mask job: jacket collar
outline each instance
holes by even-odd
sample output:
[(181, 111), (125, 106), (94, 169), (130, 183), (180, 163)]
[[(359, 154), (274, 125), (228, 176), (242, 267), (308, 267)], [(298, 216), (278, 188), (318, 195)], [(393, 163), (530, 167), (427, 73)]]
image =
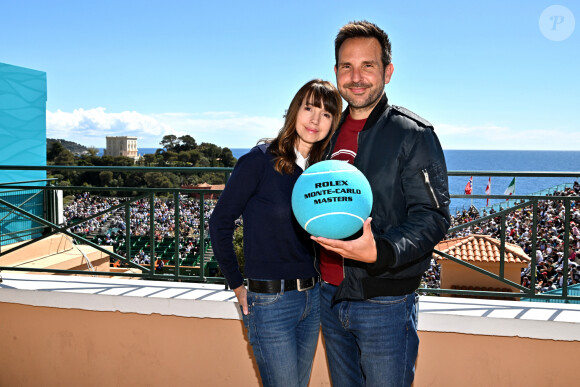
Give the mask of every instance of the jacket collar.
[[(381, 98), (370, 114), (363, 128), (363, 131), (371, 127), (376, 123), (383, 113), (389, 106), (387, 97), (384, 91)], [(341, 127), (349, 113), (350, 109), (348, 105), (347, 107), (343, 112), (339, 124), (339, 128)]]
[(377, 122), (389, 105), (388, 103), (388, 99), (385, 92), (383, 92), (382, 96), (379, 102), (374, 108), (368, 118), (363, 128), (363, 131), (373, 126)]

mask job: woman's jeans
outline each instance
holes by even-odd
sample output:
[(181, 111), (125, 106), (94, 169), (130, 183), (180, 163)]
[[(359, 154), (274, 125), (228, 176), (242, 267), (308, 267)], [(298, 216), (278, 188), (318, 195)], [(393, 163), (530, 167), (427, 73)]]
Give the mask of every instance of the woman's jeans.
[(415, 293), (401, 296), (383, 296), (361, 301), (342, 301), (331, 305), (331, 301), (337, 287), (322, 281), (321, 290), (321, 321), (331, 379), (334, 387), (347, 386), (387, 386), (392, 387), (411, 386), (414, 376), (414, 364), (417, 356), (419, 340), (417, 333), (417, 298)]
[(249, 314), (243, 318), (264, 386), (307, 386), (309, 379), (320, 328), (320, 286), (317, 282), (314, 288), (301, 292), (297, 290), (277, 293), (257, 293), (248, 291), (248, 306)]

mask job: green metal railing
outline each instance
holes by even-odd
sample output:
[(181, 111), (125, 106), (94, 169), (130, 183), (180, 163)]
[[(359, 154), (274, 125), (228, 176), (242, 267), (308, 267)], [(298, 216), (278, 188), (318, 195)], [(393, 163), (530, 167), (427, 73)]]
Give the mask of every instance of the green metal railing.
[[(513, 287), (521, 293), (467, 290), (420, 288), (419, 292), (424, 293), (470, 295), (485, 297), (525, 298), (538, 299), (559, 299), (565, 302), (574, 301), (580, 301), (580, 297), (568, 294), (569, 265), (570, 213), (572, 204), (576, 205), (580, 204), (580, 196), (542, 196), (538, 194), (532, 195), (470, 195), (452, 194), (450, 198), (471, 199), (499, 199), (506, 200), (506, 209), (494, 213), (448, 229), (448, 235), (499, 217), (500, 237), (500, 262), (499, 275), (480, 268), (475, 265), (439, 251), (434, 251), (439, 255), (494, 279), (504, 284)], [(537, 261), (536, 257), (538, 232), (538, 209), (539, 203), (545, 201), (560, 201), (564, 203), (565, 211), (564, 229), (563, 284), (560, 294), (549, 293), (537, 294), (535, 289), (537, 278), (536, 267)], [(509, 213), (531, 207), (533, 216), (532, 227), (530, 275), (531, 281), (529, 289), (504, 277), (506, 254), (505, 250), (506, 236), (506, 218)], [(449, 176), (522, 177), (562, 177), (576, 179), (580, 176), (580, 172), (564, 172), (560, 171), (548, 172), (516, 171), (448, 171)], [(519, 200), (520, 204), (515, 204)]]
[[(28, 240), (7, 251), (3, 251), (0, 245), (0, 264), (2, 256), (12, 253), (57, 233), (64, 234), (78, 243), (85, 244), (110, 256), (112, 260), (118, 260), (131, 268), (139, 269), (142, 273), (132, 273), (90, 271), (90, 275), (137, 277), (158, 280), (193, 281), (204, 282), (223, 282), (224, 278), (206, 276), (206, 263), (203, 256), (209, 241), (205, 234), (205, 199), (208, 195), (220, 193), (220, 190), (173, 188), (111, 187), (95, 187), (77, 186), (33, 185), (28, 182), (23, 186), (21, 181), (13, 183), (0, 183), (0, 193), (9, 191), (22, 190), (44, 192), (64, 191), (77, 192), (111, 192), (128, 194), (121, 203), (82, 219), (66, 225), (61, 225), (29, 212), (19, 206), (0, 198), (0, 206), (4, 206), (13, 214), (18, 214), (44, 227), (42, 236)], [(188, 275), (183, 273), (179, 252), (180, 196), (195, 194), (199, 195), (200, 210), (199, 245), (199, 267), (197, 275)], [(160, 194), (172, 198), (175, 204), (174, 209), (175, 224), (174, 231), (174, 274), (156, 273), (155, 266), (155, 198)], [(123, 209), (125, 214), (125, 256), (109, 250), (83, 236), (72, 233), (69, 229), (118, 209)], [(142, 199), (149, 200), (149, 248), (150, 262), (148, 266), (133, 262), (131, 253), (132, 239), (130, 224), (131, 204)], [(126, 172), (150, 172), (191, 174), (209, 172), (224, 172), (227, 178), (233, 168), (170, 168), (148, 167), (126, 167), (108, 166), (104, 167), (50, 166), (0, 166), (0, 170), (30, 170), (99, 172), (103, 171)], [(38, 272), (61, 274), (88, 274), (83, 270), (69, 270), (0, 266), (0, 270), (11, 271)]]
[[(224, 283), (224, 278), (206, 276), (204, 254), (208, 242), (205, 233), (204, 199), (207, 195), (222, 192), (218, 190), (172, 188), (98, 187), (45, 185), (31, 186), (30, 182), (25, 185), (18, 183), (0, 183), (0, 193), (6, 189), (15, 190), (22, 189), (49, 192), (60, 190), (79, 192), (105, 192), (128, 193), (123, 202), (98, 213), (65, 226), (29, 213), (21, 208), (0, 198), (0, 206), (4, 206), (11, 210), (40, 224), (46, 229), (43, 235), (23, 243), (17, 247), (17, 250), (56, 233), (60, 233), (68, 236), (76, 241), (90, 246), (133, 268), (141, 270), (142, 274), (103, 272), (91, 271), (90, 275), (123, 276), (138, 277), (157, 280), (168, 280)], [(560, 299), (565, 302), (580, 301), (580, 296), (569, 295), (568, 289), (569, 267), (568, 268), (571, 208), (580, 202), (580, 196), (489, 195), (464, 195), (452, 194), (451, 198), (494, 199), (510, 200), (510, 203), (521, 202), (496, 213), (451, 228), (447, 233), (454, 233), (464, 229), (500, 217), (500, 263), (499, 274), (492, 273), (448, 254), (436, 250), (439, 255), (501, 282), (520, 291), (520, 293), (508, 292), (425, 288), (420, 288), (418, 292), (434, 294), (469, 295), (484, 297), (495, 297), (549, 299)], [(564, 276), (562, 294), (536, 294), (536, 257), (539, 201), (563, 201), (565, 208), (565, 216), (563, 272)], [(533, 215), (531, 247), (531, 283), (529, 288), (505, 278), (506, 242), (506, 218), (509, 213), (531, 207)], [(199, 249), (199, 275), (183, 275), (180, 264), (179, 253), (180, 195), (196, 194), (200, 196)], [(174, 238), (176, 242), (174, 248), (175, 265), (173, 274), (155, 273), (155, 199), (157, 194), (172, 197), (174, 202), (175, 231)], [(82, 236), (73, 233), (68, 229), (121, 208), (125, 210), (125, 257), (110, 251)], [(131, 204), (144, 198), (149, 201), (149, 244), (151, 260), (149, 266), (140, 265), (131, 260), (131, 237), (130, 223)], [(0, 166), (0, 170), (93, 171), (182, 173), (187, 174), (209, 172), (222, 172), (226, 174), (226, 178), (233, 168), (180, 168), (138, 167), (88, 167), (66, 166)], [(578, 178), (580, 172), (453, 171), (449, 171), (449, 176), (497, 176), (520, 177), (557, 177)], [(75, 270), (58, 270), (0, 266), (0, 270), (35, 272), (46, 272), (64, 274), (87, 274), (87, 271)], [(0, 263), (3, 255), (16, 250), (2, 251), (0, 246)]]

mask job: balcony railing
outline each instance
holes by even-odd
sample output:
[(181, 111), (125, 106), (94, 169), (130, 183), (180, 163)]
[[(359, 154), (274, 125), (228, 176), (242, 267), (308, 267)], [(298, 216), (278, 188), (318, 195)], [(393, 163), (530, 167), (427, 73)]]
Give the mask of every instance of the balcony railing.
[[(0, 215), (0, 226), (11, 216), (23, 217), (42, 227), (43, 233), (8, 251), (3, 251), (0, 244), (0, 263), (3, 256), (57, 233), (64, 234), (76, 241), (90, 246), (110, 256), (112, 261), (118, 261), (126, 267), (137, 269), (142, 273), (127, 273), (90, 271), (90, 275), (115, 276), (126, 276), (160, 280), (224, 283), (224, 279), (209, 272), (208, 267), (216, 263), (203, 259), (210, 243), (206, 231), (206, 199), (213, 194), (220, 194), (220, 190), (173, 188), (113, 187), (89, 186), (58, 186), (55, 181), (0, 183), (0, 210), (4, 210), (4, 216)], [(548, 299), (559, 299), (565, 302), (580, 301), (580, 297), (569, 294), (569, 266), (571, 209), (576, 207), (580, 199), (579, 195), (557, 196), (517, 195), (465, 195), (452, 193), (450, 198), (505, 200), (505, 209), (453, 227), (449, 230), (450, 234), (499, 218), (500, 236), (500, 251), (499, 274), (493, 273), (443, 252), (436, 251), (439, 255), (499, 281), (520, 291), (519, 293), (510, 292), (420, 288), (420, 293), (468, 295), (486, 297), (496, 297)], [(563, 283), (560, 294), (538, 294), (536, 290), (537, 277), (536, 268), (536, 251), (538, 247), (538, 214), (539, 204), (545, 201), (558, 201), (563, 203), (565, 215), (564, 226)], [(199, 218), (198, 229), (199, 241), (198, 256), (192, 261), (180, 256), (180, 241), (182, 237), (179, 226), (174, 226), (169, 263), (162, 271), (155, 271), (155, 257), (162, 242), (156, 238), (156, 201), (164, 200), (181, 205), (173, 205), (173, 225), (180, 225), (183, 217), (181, 202), (191, 195), (199, 196)], [(509, 280), (504, 276), (506, 256), (506, 219), (509, 214), (526, 208), (531, 209), (533, 216), (531, 228), (531, 257), (530, 270), (531, 284), (527, 287)], [(74, 193), (114, 193), (118, 203), (84, 218), (72, 222), (58, 223), (54, 208), (56, 190)], [(126, 226), (124, 232), (124, 247), (111, 252), (86, 235), (70, 231), (77, 226), (118, 210), (123, 212)], [(118, 172), (148, 172), (188, 174), (214, 172), (229, 174), (233, 168), (100, 167), (55, 166), (0, 166), (0, 170), (31, 170), (97, 172), (107, 171)], [(449, 176), (498, 176), (521, 177), (561, 177), (576, 179), (580, 172), (453, 171), (449, 171)], [(14, 192), (19, 190), (44, 194), (45, 209), (43, 217), (31, 212), (22, 204), (6, 201), (2, 194), (9, 191)], [(132, 207), (134, 203), (147, 204), (149, 230), (143, 244), (138, 245), (135, 241), (143, 241), (142, 237), (133, 235), (131, 228)], [(88, 271), (0, 266), (0, 271), (45, 272), (63, 274), (87, 274)], [(149, 265), (134, 262), (135, 248), (146, 249), (151, 259)]]

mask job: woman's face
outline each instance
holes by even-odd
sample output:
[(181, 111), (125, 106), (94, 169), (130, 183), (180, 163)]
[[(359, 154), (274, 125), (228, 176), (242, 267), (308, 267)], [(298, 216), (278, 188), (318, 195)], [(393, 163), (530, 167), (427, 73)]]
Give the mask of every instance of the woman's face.
[(325, 110), (324, 107), (320, 108), (311, 105), (310, 101), (303, 100), (298, 112), (296, 119), (296, 129), (298, 137), (295, 145), (299, 152), (305, 157), (308, 155), (313, 144), (326, 138), (332, 126), (332, 114)]

